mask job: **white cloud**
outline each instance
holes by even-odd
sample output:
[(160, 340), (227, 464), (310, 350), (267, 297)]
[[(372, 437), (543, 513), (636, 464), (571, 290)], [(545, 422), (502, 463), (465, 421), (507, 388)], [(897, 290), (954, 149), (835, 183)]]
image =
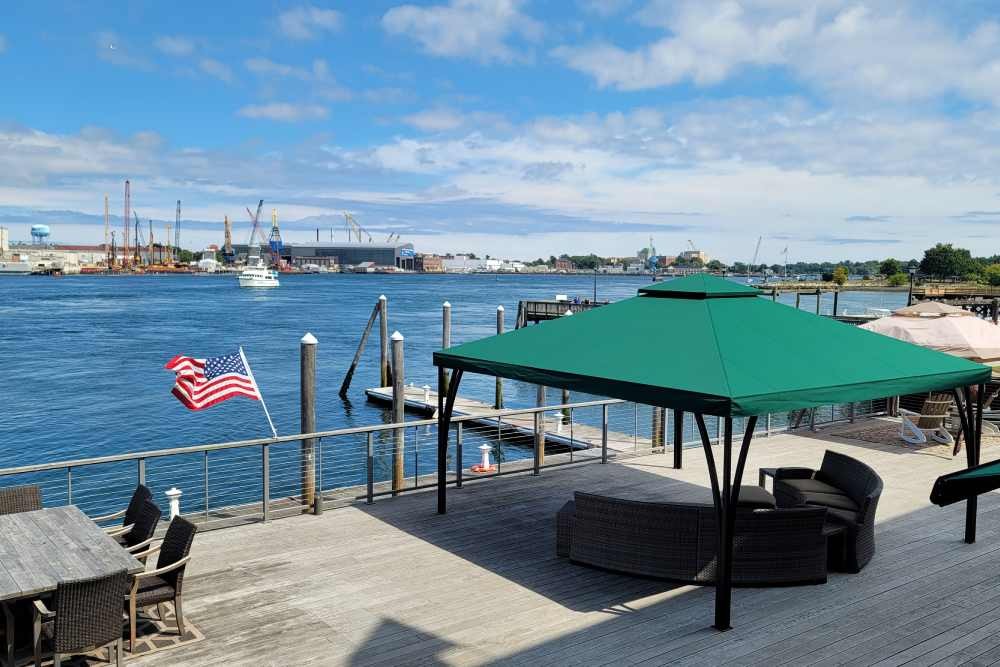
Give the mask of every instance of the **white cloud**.
[(518, 37), (528, 42), (538, 41), (543, 31), (542, 24), (521, 12), (522, 0), (450, 0), (449, 4), (426, 7), (403, 5), (392, 8), (382, 18), (383, 28), (390, 34), (407, 36), (417, 41), (425, 51), (433, 55), (470, 57), (481, 62), (512, 62), (525, 60), (528, 50), (508, 45), (508, 40)]
[(267, 104), (245, 106), (238, 111), (239, 115), (254, 119), (263, 119), (287, 122), (322, 119), (328, 117), (328, 111), (324, 106), (307, 104), (301, 105), (286, 103), (271, 103)]
[(341, 14), (335, 10), (318, 8), (310, 5), (303, 6), (282, 12), (278, 17), (278, 25), (281, 32), (288, 38), (305, 41), (317, 39), (323, 33), (334, 32), (340, 29), (342, 22)]
[(248, 71), (260, 76), (289, 77), (304, 80), (308, 80), (312, 78), (312, 71), (303, 68), (276, 62), (266, 58), (260, 57), (256, 57), (245, 60), (245, 65)]
[(190, 39), (182, 36), (159, 36), (153, 40), (153, 46), (163, 53), (173, 56), (186, 56), (190, 55), (194, 52), (195, 48), (194, 42)]
[(198, 63), (199, 69), (206, 74), (227, 83), (232, 83), (235, 79), (231, 68), (226, 64), (211, 58), (203, 58)]
[(961, 34), (898, 4), (861, 5), (843, 0), (813, 0), (805, 3), (782, 0), (745, 0), (716, 3), (652, 0), (636, 17), (644, 25), (665, 30), (666, 36), (633, 50), (606, 43), (559, 47), (552, 52), (571, 67), (591, 75), (600, 86), (632, 91), (673, 85), (688, 80), (702, 87), (714, 85), (730, 78), (743, 67), (783, 66), (813, 88), (845, 96), (894, 101), (920, 100), (957, 92), (971, 99), (1000, 103), (1000, 23), (986, 21)]
[(612, 16), (622, 11), (631, 4), (631, 0), (577, 0), (577, 4), (585, 11), (591, 13), (604, 17)]
[(402, 118), (405, 123), (423, 131), (437, 132), (455, 129), (463, 125), (464, 121), (462, 115), (451, 109), (445, 108), (427, 109)]

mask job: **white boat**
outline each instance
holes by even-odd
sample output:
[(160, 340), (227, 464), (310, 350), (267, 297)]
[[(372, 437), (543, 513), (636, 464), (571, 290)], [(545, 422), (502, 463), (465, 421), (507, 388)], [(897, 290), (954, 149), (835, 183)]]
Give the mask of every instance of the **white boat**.
[(277, 278), (277, 272), (273, 271), (265, 266), (261, 260), (260, 256), (252, 256), (248, 258), (248, 264), (240, 274), (238, 280), (241, 288), (271, 288), (278, 287), (280, 283)]
[(32, 273), (32, 267), (28, 262), (22, 261), (0, 261), (0, 275), (27, 275)]

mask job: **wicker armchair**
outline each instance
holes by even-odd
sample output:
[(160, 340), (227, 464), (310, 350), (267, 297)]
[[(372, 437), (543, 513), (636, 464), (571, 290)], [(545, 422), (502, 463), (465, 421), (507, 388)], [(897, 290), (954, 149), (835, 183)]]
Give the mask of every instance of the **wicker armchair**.
[(164, 617), (162, 605), (167, 602), (173, 602), (179, 636), (185, 635), (182, 605), (183, 580), (186, 566), (190, 559), (190, 550), (197, 528), (193, 523), (177, 515), (172, 519), (161, 544), (134, 556), (144, 562), (151, 554), (159, 552), (155, 569), (138, 574), (134, 578), (126, 599), (128, 610), (130, 634), (130, 651), (134, 650), (136, 639), (136, 617), (138, 609), (157, 606), (161, 621)]
[(105, 529), (108, 533), (114, 536), (119, 536), (126, 532), (135, 522), (142, 510), (145, 502), (152, 502), (152, 493), (149, 488), (142, 484), (139, 484), (134, 491), (128, 505), (125, 509), (106, 515), (92, 518), (95, 523), (102, 523), (113, 520), (119, 519), (123, 520), (121, 525), (110, 526)]
[(0, 488), (0, 515), (4, 515), (38, 510), (42, 509), (42, 496), (40, 487), (36, 485), (25, 485), (13, 487)]
[(109, 646), (109, 662), (113, 645), (116, 665), (122, 665), (122, 625), (121, 600), (128, 587), (127, 571), (122, 570), (111, 575), (59, 583), (53, 602), (56, 611), (51, 611), (40, 601), (35, 601), (33, 632), (35, 666), (40, 667), (43, 641), (51, 642), (53, 653), (53, 667), (60, 667), (62, 655), (77, 653), (95, 648)]
[(160, 507), (151, 501), (145, 501), (130, 528), (126, 531), (114, 537), (130, 553), (137, 554), (148, 548), (153, 541), (155, 532), (162, 514)]
[(875, 533), (874, 528), (876, 508), (883, 488), (882, 479), (873, 469), (861, 462), (848, 456), (831, 451), (826, 451), (820, 469), (815, 471), (808, 468), (778, 468), (775, 473), (774, 493), (779, 507), (817, 506), (827, 507), (829, 519), (846, 527), (846, 550), (843, 568), (850, 572), (859, 572), (873, 557), (875, 550)]

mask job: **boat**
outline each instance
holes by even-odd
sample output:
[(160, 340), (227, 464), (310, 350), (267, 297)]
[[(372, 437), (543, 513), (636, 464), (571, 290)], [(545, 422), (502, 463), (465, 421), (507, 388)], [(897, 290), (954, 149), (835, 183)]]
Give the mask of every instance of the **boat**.
[(0, 275), (27, 275), (32, 273), (31, 265), (27, 262), (23, 261), (0, 261)]
[(277, 278), (277, 273), (266, 267), (261, 259), (260, 255), (251, 255), (248, 259), (248, 264), (239, 275), (239, 286), (242, 288), (271, 288), (278, 287), (280, 283)]

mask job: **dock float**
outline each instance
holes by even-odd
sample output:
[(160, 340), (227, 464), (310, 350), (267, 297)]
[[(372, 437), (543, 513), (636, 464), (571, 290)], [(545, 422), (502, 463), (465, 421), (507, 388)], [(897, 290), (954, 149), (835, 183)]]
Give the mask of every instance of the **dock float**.
[[(602, 432), (599, 427), (575, 421), (571, 424), (558, 412), (559, 406), (553, 406), (552, 412), (544, 415), (544, 430), (546, 443), (554, 443), (576, 450), (601, 449)], [(492, 405), (470, 398), (457, 396), (453, 412), (454, 416), (479, 416), (469, 421), (481, 425), (511, 431), (527, 436), (534, 436), (535, 429), (533, 413), (498, 416)], [(436, 390), (407, 385), (404, 392), (406, 409), (432, 417), (436, 414), (438, 397)], [(649, 452), (652, 447), (652, 439), (614, 431), (609, 427), (607, 444), (609, 452), (632, 453), (639, 451)], [(376, 403), (392, 405), (392, 387), (376, 387), (365, 390), (367, 398)]]

